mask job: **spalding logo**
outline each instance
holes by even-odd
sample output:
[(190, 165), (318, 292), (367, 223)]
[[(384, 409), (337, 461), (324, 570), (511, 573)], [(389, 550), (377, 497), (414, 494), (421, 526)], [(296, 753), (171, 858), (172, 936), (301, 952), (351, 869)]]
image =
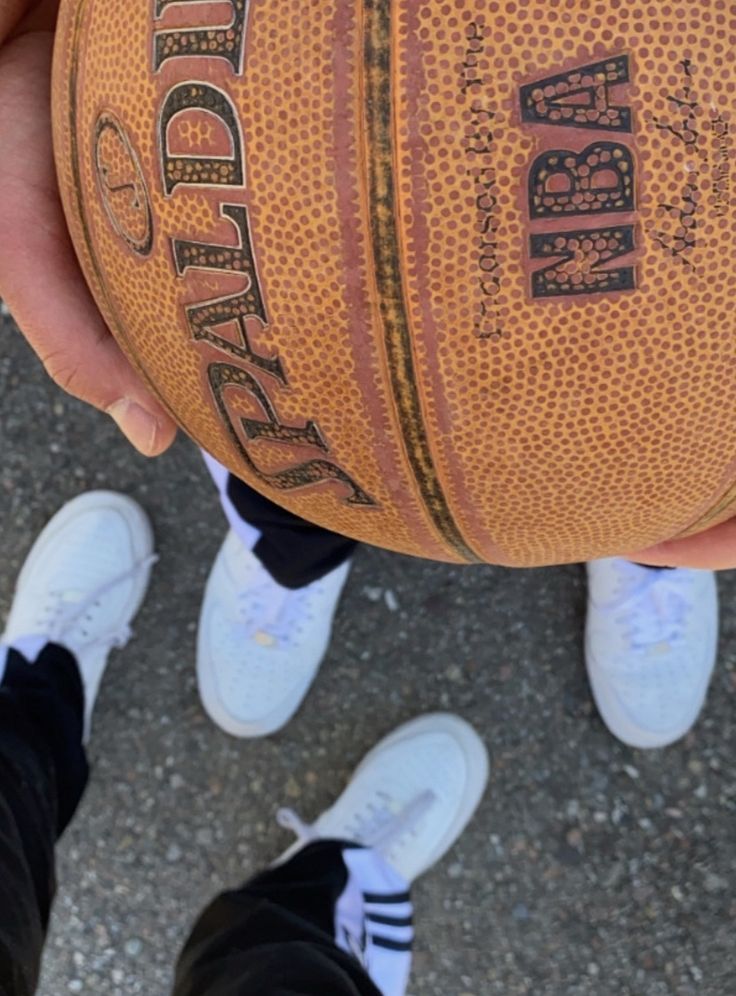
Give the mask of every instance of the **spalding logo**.
[(111, 112), (105, 111), (98, 119), (95, 130), (95, 165), (101, 193), (107, 215), (116, 233), (139, 255), (145, 256), (150, 253), (153, 242), (153, 216), (149, 195), (138, 158), (123, 126)]

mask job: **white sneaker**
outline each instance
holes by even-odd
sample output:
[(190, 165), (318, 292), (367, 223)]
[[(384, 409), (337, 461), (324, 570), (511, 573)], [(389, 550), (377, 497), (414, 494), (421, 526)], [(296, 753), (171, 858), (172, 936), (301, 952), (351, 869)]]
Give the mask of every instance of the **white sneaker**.
[(131, 635), (130, 625), (145, 596), (154, 560), (152, 530), (146, 514), (133, 499), (111, 492), (97, 491), (84, 494), (67, 503), (50, 521), (37, 538), (21, 570), (5, 631), (0, 643), (20, 649), (33, 645), (39, 649), (48, 642), (55, 642), (69, 649), (76, 657), (82, 678), (85, 697), (85, 742), (89, 736), (92, 712), (110, 649), (125, 646)]
[(314, 583), (294, 591), (276, 583), (255, 555), (230, 530), (215, 561), (206, 588), (199, 624), (197, 659), (198, 685), (203, 706), (214, 722), (226, 732), (239, 738), (267, 736), (284, 726), (296, 712), (311, 685), (328, 646), (334, 614), (351, 565), (345, 563)]
[(297, 841), (276, 864), (284, 863), (310, 842), (328, 839), (352, 841), (341, 850), (347, 879), (334, 911), (334, 940), (338, 947), (359, 961), (383, 996), (404, 996), (408, 983), (414, 934), (409, 883), (436, 863), (455, 842), (475, 812), (487, 784), (489, 765), (486, 748), (474, 730), (462, 719), (448, 714), (430, 714), (401, 726), (372, 749), (358, 767), (340, 798), (310, 826), (305, 824), (289, 808), (279, 811), (279, 823), (297, 833)]
[(703, 706), (716, 656), (718, 629), (717, 589), (714, 572), (685, 569), (659, 570), (637, 565), (616, 557), (587, 564), (589, 590), (586, 632), (586, 663), (593, 694), (603, 720), (615, 737), (632, 747), (651, 748), (667, 746), (685, 735), (695, 722)]
[(280, 810), (279, 822), (297, 833), (300, 839), (280, 860), (285, 861), (307, 842), (320, 839), (337, 839), (355, 842), (374, 849), (408, 884), (426, 871), (440, 859), (458, 838), (473, 815), (482, 797), (489, 775), (488, 753), (481, 739), (467, 722), (453, 715), (438, 713), (424, 716), (403, 725), (385, 738), (366, 755), (339, 799), (310, 826), (305, 824), (289, 809)]

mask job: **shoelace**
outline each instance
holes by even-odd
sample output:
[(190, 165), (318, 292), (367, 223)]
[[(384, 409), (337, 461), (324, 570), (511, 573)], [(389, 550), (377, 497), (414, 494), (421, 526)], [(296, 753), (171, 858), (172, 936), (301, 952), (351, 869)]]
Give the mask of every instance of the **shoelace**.
[[(56, 619), (49, 627), (49, 636), (52, 641), (56, 640), (62, 642), (65, 634), (103, 597), (118, 586), (135, 577), (155, 564), (159, 558), (155, 553), (136, 563), (130, 568), (93, 591), (88, 597), (78, 602), (72, 602), (66, 611), (59, 611)], [(130, 626), (126, 625), (117, 630), (81, 644), (77, 649), (87, 649), (99, 645), (111, 647), (121, 647), (129, 640), (132, 633)], [(53, 592), (49, 593), (59, 598), (61, 603), (65, 601), (63, 592)]]
[(624, 561), (616, 565), (623, 588), (621, 597), (607, 607), (609, 611), (616, 613), (625, 607), (625, 611), (615, 619), (626, 626), (625, 632), (633, 650), (645, 650), (660, 644), (674, 645), (683, 637), (685, 620), (691, 602), (688, 596), (693, 582), (689, 572), (680, 570), (660, 571), (644, 569)]
[(265, 645), (281, 644), (288, 645), (292, 635), (294, 622), (300, 613), (301, 606), (306, 596), (307, 589), (291, 590), (276, 583), (266, 571), (261, 569), (258, 580), (238, 595), (238, 614), (240, 623), (245, 626), (249, 638)]
[[(356, 823), (350, 828), (350, 839), (386, 854), (406, 835), (416, 832), (419, 822), (437, 800), (436, 794), (431, 790), (425, 790), (406, 805), (397, 814), (390, 810), (390, 796), (384, 795), (382, 803), (368, 802), (369, 815), (357, 814)], [(277, 821), (280, 826), (293, 832), (300, 843), (305, 844), (322, 839), (314, 824), (307, 824), (291, 808), (281, 808), (277, 814)]]

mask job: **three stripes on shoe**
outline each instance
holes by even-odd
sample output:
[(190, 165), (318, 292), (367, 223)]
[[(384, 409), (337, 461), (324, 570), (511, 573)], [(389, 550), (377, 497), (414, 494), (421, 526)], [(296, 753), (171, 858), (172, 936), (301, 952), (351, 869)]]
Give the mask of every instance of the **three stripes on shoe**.
[(342, 856), (348, 872), (348, 881), (335, 909), (335, 942), (339, 948), (357, 959), (364, 967), (383, 996), (403, 996), (406, 990), (411, 964), (411, 953), (414, 936), (413, 923), (413, 910), (407, 883), (374, 849), (345, 846)]

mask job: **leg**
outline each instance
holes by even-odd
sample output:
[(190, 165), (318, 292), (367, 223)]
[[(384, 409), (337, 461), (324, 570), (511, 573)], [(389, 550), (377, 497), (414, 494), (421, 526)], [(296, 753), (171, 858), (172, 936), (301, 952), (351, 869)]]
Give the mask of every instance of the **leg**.
[(588, 564), (589, 595), (586, 634), (586, 662), (592, 691), (604, 722), (614, 735), (628, 745), (641, 748), (663, 747), (683, 737), (693, 726), (703, 706), (716, 658), (718, 630), (718, 607), (715, 575), (709, 571), (648, 567), (615, 557)]
[(90, 493), (67, 504), (42, 531), (21, 570), (6, 629), (0, 641), (0, 993), (4, 996), (29, 996), (35, 990), (42, 948), (55, 889), (54, 844), (72, 818), (86, 785), (88, 770), (84, 747), (97, 692), (111, 647), (123, 645), (129, 634), (129, 625), (146, 591), (151, 565), (151, 534), (144, 514), (131, 500), (108, 493)]
[(277, 583), (292, 590), (302, 588), (318, 580), (350, 560), (357, 546), (356, 542), (302, 519), (271, 501), (228, 472), (210, 456), (203, 454), (208, 469), (218, 489), (225, 514), (231, 526), (245, 546), (252, 551)]
[(83, 745), (84, 697), (82, 683), (73, 655), (61, 647), (49, 643), (39, 652), (32, 665), (19, 651), (0, 645), (0, 872), (0, 966), (0, 992), (5, 996), (30, 996), (37, 984), (42, 949), (55, 889), (54, 844), (72, 818), (86, 786), (88, 771)]
[(203, 705), (214, 722), (231, 735), (242, 737), (262, 736), (275, 732), (289, 721), (305, 697), (328, 647), (334, 616), (356, 543), (304, 521), (275, 505), (229, 474), (226, 469), (205, 454), (205, 462), (219, 490), (221, 501), (231, 529), (218, 555), (209, 578), (200, 617), (197, 659), (198, 682)]
[(181, 956), (173, 996), (403, 996), (408, 982), (413, 931), (409, 883), (439, 860), (460, 835), (480, 801), (488, 776), (488, 757), (480, 740), (468, 725), (456, 717), (441, 714), (422, 717), (394, 731), (366, 756), (340, 798), (309, 827), (288, 810), (280, 812), (280, 822), (296, 831), (299, 840), (274, 866), (239, 890), (219, 897), (201, 916)]
[(201, 915), (182, 953), (177, 970), (174, 996), (214, 996), (291, 993), (339, 996), (380, 996), (380, 992), (355, 956), (340, 949), (335, 942), (335, 911), (350, 876), (342, 857), (343, 845), (333, 841), (321, 841), (307, 846), (286, 864), (265, 873), (239, 890), (220, 895)]

